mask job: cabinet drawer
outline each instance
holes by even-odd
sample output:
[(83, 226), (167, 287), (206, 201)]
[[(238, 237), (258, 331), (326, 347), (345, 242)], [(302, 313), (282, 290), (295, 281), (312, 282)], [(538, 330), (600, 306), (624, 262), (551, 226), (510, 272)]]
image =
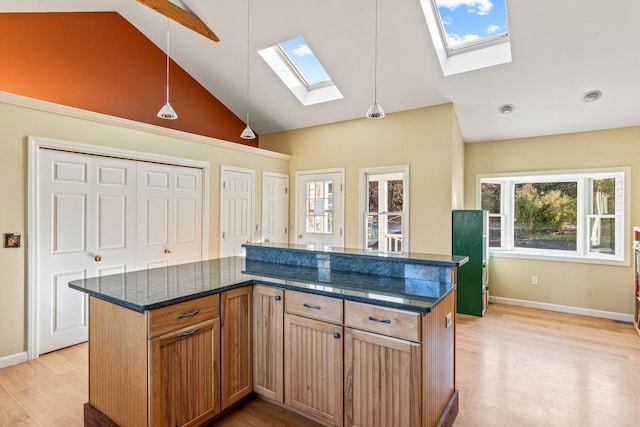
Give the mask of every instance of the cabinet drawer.
[(380, 334), (390, 336), (415, 342), (421, 342), (420, 336), (421, 330), (420, 325), (421, 315), (418, 313), (388, 308), (349, 301), (345, 301), (344, 316), (345, 314), (345, 326)]
[(343, 301), (339, 299), (307, 293), (287, 290), (285, 293), (285, 312), (337, 324), (342, 324), (343, 320)]
[(220, 312), (220, 295), (216, 294), (152, 310), (148, 312), (148, 337), (153, 338), (184, 327), (218, 317)]

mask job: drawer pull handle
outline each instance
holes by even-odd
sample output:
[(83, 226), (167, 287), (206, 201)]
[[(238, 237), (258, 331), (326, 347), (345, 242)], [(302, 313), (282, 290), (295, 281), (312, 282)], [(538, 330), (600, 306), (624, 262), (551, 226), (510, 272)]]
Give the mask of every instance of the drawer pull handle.
[(276, 301), (280, 301), (281, 300), (281, 296), (277, 295), (276, 294), (275, 299)]
[(305, 303), (302, 305), (306, 308), (314, 309), (316, 310), (320, 310), (321, 308), (321, 306), (317, 305), (316, 306), (312, 306), (306, 303)]
[(178, 333), (178, 337), (186, 337), (194, 334), (198, 332), (199, 330), (199, 328), (197, 327), (190, 331), (182, 332)]
[(198, 309), (194, 309), (191, 313), (182, 313), (177, 316), (178, 319), (181, 319), (191, 317), (199, 313), (199, 311)]
[(368, 320), (377, 322), (382, 323), (391, 324), (392, 321), (389, 319), (385, 319), (383, 320), (375, 318), (369, 315)]

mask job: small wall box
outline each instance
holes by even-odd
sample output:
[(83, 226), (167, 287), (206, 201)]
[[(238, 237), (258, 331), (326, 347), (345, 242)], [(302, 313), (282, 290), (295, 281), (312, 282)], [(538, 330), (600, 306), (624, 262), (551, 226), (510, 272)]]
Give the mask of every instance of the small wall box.
[(20, 248), (21, 244), (21, 234), (19, 233), (5, 233), (4, 236), (4, 247), (7, 248)]

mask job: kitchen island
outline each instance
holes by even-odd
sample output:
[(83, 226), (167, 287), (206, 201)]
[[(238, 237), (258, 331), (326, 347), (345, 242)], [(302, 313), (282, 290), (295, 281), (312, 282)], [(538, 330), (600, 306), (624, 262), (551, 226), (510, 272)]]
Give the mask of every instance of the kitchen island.
[(254, 393), (277, 404), (282, 404), (326, 425), (365, 425), (380, 421), (426, 426), (452, 424), (458, 411), (455, 387), (455, 280), (457, 267), (467, 261), (465, 257), (412, 254), (383, 254), (354, 250), (264, 244), (246, 245), (247, 257), (225, 258), (70, 282), (70, 286), (90, 295), (89, 348), (89, 401), (85, 406), (85, 425), (203, 425)]

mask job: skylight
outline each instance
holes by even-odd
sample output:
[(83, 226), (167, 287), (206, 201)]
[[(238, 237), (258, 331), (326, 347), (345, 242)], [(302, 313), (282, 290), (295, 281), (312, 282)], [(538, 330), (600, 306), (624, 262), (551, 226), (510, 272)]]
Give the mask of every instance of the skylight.
[(331, 82), (331, 78), (327, 73), (302, 36), (300, 36), (277, 45), (282, 53), (307, 87), (314, 86), (326, 82)]
[(420, 0), (432, 40), (444, 75), (446, 76), (511, 62), (511, 49), (506, 9), (506, 0)]
[(432, 0), (437, 7), (443, 39), (450, 54), (462, 49), (482, 46), (488, 43), (505, 41), (508, 36), (508, 30), (505, 6), (505, 0)]
[(312, 105), (343, 98), (340, 92), (303, 37), (299, 36), (262, 50), (258, 52), (271, 68), (304, 106)]

